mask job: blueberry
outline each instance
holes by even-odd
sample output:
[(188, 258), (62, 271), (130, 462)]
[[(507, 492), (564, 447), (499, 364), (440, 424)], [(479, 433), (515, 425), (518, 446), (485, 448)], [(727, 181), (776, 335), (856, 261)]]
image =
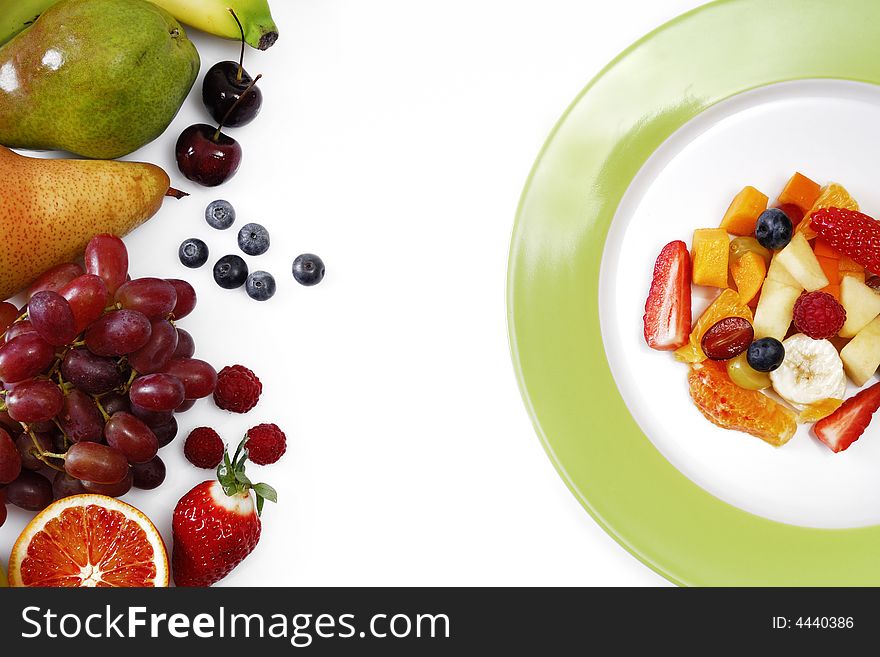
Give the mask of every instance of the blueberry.
[(199, 268), (207, 262), (209, 255), (209, 250), (206, 244), (202, 240), (195, 238), (190, 238), (181, 243), (179, 250), (179, 258), (182, 264), (190, 268)]
[(784, 347), (780, 341), (771, 337), (766, 337), (755, 341), (749, 346), (747, 353), (747, 359), (748, 363), (754, 370), (762, 372), (770, 372), (776, 370), (783, 362), (785, 355), (785, 351)]
[(215, 200), (207, 206), (205, 216), (207, 223), (212, 227), (219, 230), (227, 229), (234, 223), (236, 216), (235, 210), (231, 204), (224, 200)]
[(262, 225), (254, 223), (248, 223), (240, 229), (238, 236), (238, 244), (242, 251), (248, 255), (255, 256), (263, 254), (269, 249), (270, 243), (269, 233)]
[(226, 255), (216, 262), (213, 269), (213, 274), (215, 282), (221, 287), (227, 289), (234, 289), (243, 285), (248, 275), (248, 268), (244, 260), (240, 257), (236, 255)]
[(756, 223), (755, 234), (757, 240), (764, 248), (776, 250), (784, 248), (791, 241), (793, 229), (791, 220), (783, 211), (777, 208), (771, 208), (764, 211), (758, 218)]
[(246, 293), (253, 299), (259, 301), (265, 301), (271, 298), (276, 293), (276, 283), (274, 277), (266, 271), (255, 271), (248, 276), (245, 285)]
[(309, 253), (300, 255), (293, 261), (292, 272), (295, 280), (302, 285), (307, 286), (312, 286), (321, 282), (325, 274), (325, 266), (322, 260), (319, 256)]

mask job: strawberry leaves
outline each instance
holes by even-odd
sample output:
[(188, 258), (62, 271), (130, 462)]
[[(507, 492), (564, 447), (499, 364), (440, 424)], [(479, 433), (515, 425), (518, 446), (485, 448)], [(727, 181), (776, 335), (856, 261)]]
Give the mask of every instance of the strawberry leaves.
[(229, 496), (241, 495), (253, 489), (256, 496), (257, 514), (261, 515), (265, 500), (277, 503), (277, 492), (273, 487), (265, 483), (253, 484), (246, 474), (246, 465), (248, 458), (247, 452), (244, 448), (246, 438), (239, 445), (231, 459), (227, 449), (224, 453), (223, 460), (217, 468), (217, 478), (225, 494)]

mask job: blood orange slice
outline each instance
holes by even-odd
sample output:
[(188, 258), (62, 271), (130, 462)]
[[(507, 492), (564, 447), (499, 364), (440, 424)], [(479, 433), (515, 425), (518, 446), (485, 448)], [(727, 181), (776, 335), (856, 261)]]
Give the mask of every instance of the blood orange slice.
[(15, 543), (9, 563), (9, 585), (20, 587), (164, 587), (168, 585), (168, 562), (166, 550), (160, 534), (150, 520), (139, 510), (116, 499), (100, 495), (87, 494), (64, 498), (50, 505), (32, 520)]

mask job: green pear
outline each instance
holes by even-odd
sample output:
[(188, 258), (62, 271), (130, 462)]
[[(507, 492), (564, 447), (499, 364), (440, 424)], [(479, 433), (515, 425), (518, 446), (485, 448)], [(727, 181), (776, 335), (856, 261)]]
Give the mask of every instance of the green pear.
[(108, 233), (123, 236), (159, 211), (165, 196), (179, 197), (184, 194), (169, 187), (169, 178), (164, 170), (152, 164), (118, 161), (46, 159), (25, 157), (0, 145), (0, 237), (0, 301), (16, 294), (49, 268), (81, 257), (88, 242), (95, 234)]
[(0, 142), (6, 146), (34, 149), (63, 150), (90, 158), (110, 159), (129, 154), (162, 134), (176, 114), (197, 77), (200, 63), (198, 53), (179, 23), (163, 9), (146, 0), (62, 0), (45, 11), (34, 24), (0, 48)]

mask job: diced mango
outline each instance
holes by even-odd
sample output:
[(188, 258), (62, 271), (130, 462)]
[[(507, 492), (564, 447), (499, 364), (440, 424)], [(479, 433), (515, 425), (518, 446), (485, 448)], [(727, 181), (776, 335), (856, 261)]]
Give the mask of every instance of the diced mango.
[(817, 257), (821, 256), (838, 260), (842, 257), (839, 251), (835, 250), (826, 240), (817, 237), (813, 243), (814, 252)]
[(753, 187), (747, 185), (734, 197), (721, 222), (720, 227), (732, 234), (742, 236), (749, 236), (754, 234), (757, 218), (767, 207), (768, 197)]
[(777, 205), (781, 206), (786, 204), (790, 204), (800, 208), (802, 215), (809, 211), (820, 195), (820, 185), (797, 171), (788, 181), (777, 199)]
[(839, 284), (840, 280), (839, 261), (835, 259), (824, 256), (817, 255), (816, 257), (831, 286), (835, 286)]
[(767, 267), (765, 259), (757, 253), (748, 252), (730, 265), (731, 273), (742, 303), (747, 305), (756, 297), (764, 282), (767, 272)]
[(694, 284), (726, 288), (728, 280), (729, 237), (725, 229), (698, 229), (694, 231), (692, 247), (693, 274), (692, 279)]

